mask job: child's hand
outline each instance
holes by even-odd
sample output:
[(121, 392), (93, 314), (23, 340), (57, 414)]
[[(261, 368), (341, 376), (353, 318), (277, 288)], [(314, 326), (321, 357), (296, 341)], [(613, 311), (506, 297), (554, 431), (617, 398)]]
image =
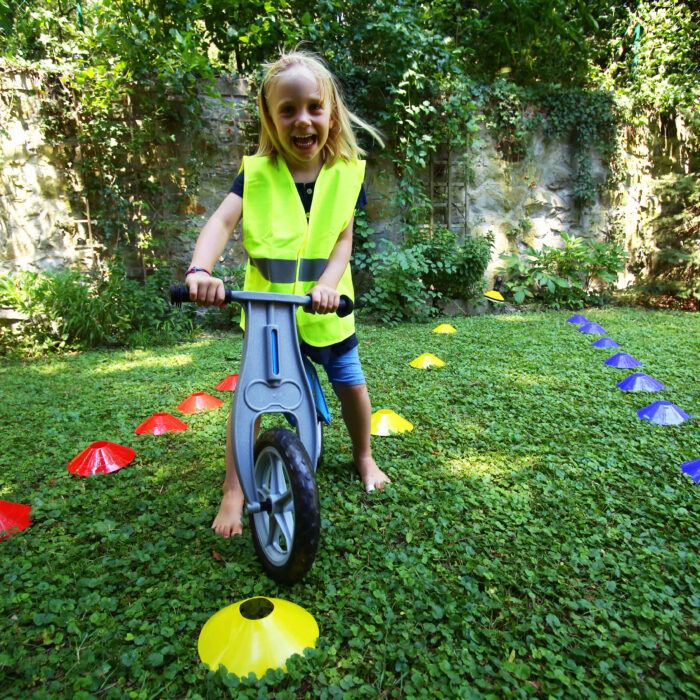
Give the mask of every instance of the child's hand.
[(318, 284), (310, 290), (309, 294), (312, 299), (311, 308), (306, 310), (311, 313), (316, 313), (325, 314), (335, 312), (338, 308), (340, 301), (340, 295), (335, 288), (322, 284)]
[(187, 276), (185, 281), (190, 293), (190, 300), (195, 302), (200, 306), (207, 306), (215, 305), (220, 307), (224, 303), (225, 297), (225, 289), (223, 280), (209, 276), (206, 272), (195, 272)]

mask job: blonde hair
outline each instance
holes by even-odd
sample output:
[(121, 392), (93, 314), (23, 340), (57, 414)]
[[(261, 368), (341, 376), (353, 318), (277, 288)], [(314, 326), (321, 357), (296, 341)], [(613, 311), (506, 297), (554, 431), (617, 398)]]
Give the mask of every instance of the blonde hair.
[(330, 102), (332, 125), (322, 152), (324, 164), (328, 166), (332, 165), (339, 159), (356, 160), (366, 152), (358, 146), (352, 126), (354, 124), (365, 130), (383, 147), (384, 143), (379, 132), (348, 109), (344, 102), (336, 79), (317, 55), (298, 48), (289, 53), (282, 53), (277, 61), (262, 66), (265, 71), (258, 94), (258, 105), (261, 123), (261, 128), (258, 149), (256, 155), (271, 155), (275, 157), (282, 151), (266, 100), (270, 89), (285, 71), (295, 66), (306, 67), (317, 78), (323, 102)]

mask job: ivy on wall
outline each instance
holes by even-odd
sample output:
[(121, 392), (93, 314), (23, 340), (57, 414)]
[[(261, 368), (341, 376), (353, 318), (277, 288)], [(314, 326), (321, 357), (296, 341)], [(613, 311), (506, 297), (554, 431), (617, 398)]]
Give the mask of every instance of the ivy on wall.
[(700, 25), (697, 4), (691, 0), (635, 0), (623, 3), (600, 0), (504, 0), (498, 3), (463, 3), (456, 0), (377, 0), (370, 5), (361, 0), (99, 0), (82, 4), (67, 0), (0, 0), (0, 33), (5, 64), (30, 67), (46, 77), (45, 117), (48, 134), (71, 147), (70, 161), (79, 174), (75, 205), (85, 207), (96, 236), (110, 249), (124, 245), (140, 250), (144, 269), (160, 256), (165, 223), (162, 192), (172, 188), (184, 194), (198, 187), (196, 155), (183, 173), (175, 170), (173, 133), (197, 131), (200, 106), (197, 92), (213, 85), (215, 71), (254, 74), (261, 61), (272, 59), (280, 45), (291, 47), (303, 40), (324, 56), (342, 82), (351, 108), (384, 131), (400, 183), (398, 201), (407, 234), (430, 220), (430, 201), (421, 176), (428, 160), (442, 144), (467, 151), (479, 124), (477, 114), (482, 110), (507, 159), (524, 157), (531, 134), (539, 130), (571, 142), (576, 160), (576, 200), (583, 210), (600, 194), (591, 174), (590, 152), (596, 148), (616, 171), (616, 125), (638, 123), (654, 109), (671, 119), (680, 114), (692, 140), (698, 138), (698, 65), (700, 61)]

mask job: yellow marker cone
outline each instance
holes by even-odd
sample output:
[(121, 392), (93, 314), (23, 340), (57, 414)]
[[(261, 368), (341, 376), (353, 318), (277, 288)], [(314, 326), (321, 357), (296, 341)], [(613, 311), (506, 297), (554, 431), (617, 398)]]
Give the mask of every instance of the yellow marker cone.
[(371, 431), (372, 435), (383, 436), (387, 436), (392, 434), (405, 432), (413, 430), (413, 425), (392, 410), (385, 409), (381, 409), (372, 414), (371, 421)]
[(285, 662), (294, 654), (302, 654), (307, 647), (314, 647), (319, 634), (319, 628), (313, 616), (296, 604), (281, 599), (256, 597), (226, 607), (214, 614), (203, 626), (198, 641), (198, 651), (201, 661), (215, 671), (222, 664), (230, 673), (246, 677), (251, 671), (260, 679), (268, 669), (286, 668)]
[(445, 362), (444, 362), (434, 355), (429, 353), (424, 353), (410, 362), (410, 365), (415, 368), (424, 369), (432, 366), (437, 367), (441, 367), (445, 366)]
[(442, 324), (433, 329), (432, 333), (445, 333), (443, 334), (452, 333), (456, 333), (457, 331), (452, 325), (448, 324)]
[(497, 291), (493, 290), (485, 293), (484, 296), (493, 301), (501, 303), (505, 301), (503, 296)]

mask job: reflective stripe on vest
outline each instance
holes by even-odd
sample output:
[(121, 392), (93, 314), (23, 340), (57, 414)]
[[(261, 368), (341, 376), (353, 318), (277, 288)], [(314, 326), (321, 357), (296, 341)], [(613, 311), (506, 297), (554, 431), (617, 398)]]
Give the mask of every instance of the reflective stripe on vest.
[[(297, 260), (292, 260), (261, 258), (249, 258), (250, 262), (268, 282), (287, 284), (294, 283), (297, 265)], [(299, 262), (299, 282), (318, 281), (328, 262), (328, 258), (312, 259), (303, 258)]]
[[(308, 220), (289, 169), (282, 158), (274, 160), (266, 156), (252, 156), (243, 158), (245, 181), (243, 197), (243, 221), (244, 243), (249, 256), (244, 285), (244, 289), (299, 294), (306, 294), (322, 274), (338, 238), (351, 221), (364, 175), (365, 161), (339, 161), (329, 168), (323, 167), (316, 181), (310, 214)], [(354, 315), (339, 319), (334, 315), (312, 315), (299, 310), (297, 320), (300, 337), (311, 345), (324, 346), (343, 340), (354, 333)], [(337, 288), (340, 293), (354, 297), (349, 264), (342, 276)]]

